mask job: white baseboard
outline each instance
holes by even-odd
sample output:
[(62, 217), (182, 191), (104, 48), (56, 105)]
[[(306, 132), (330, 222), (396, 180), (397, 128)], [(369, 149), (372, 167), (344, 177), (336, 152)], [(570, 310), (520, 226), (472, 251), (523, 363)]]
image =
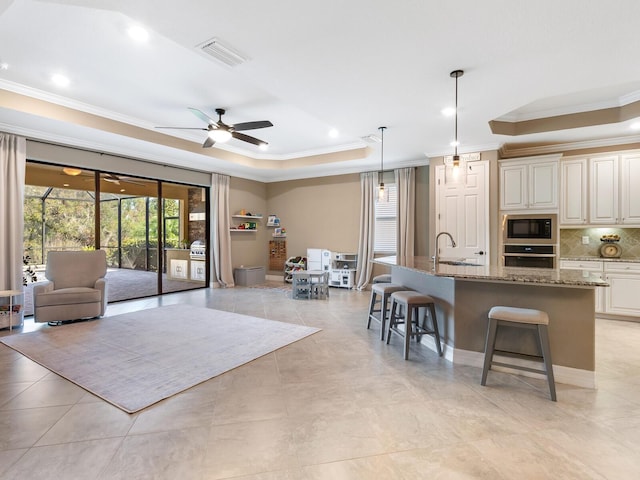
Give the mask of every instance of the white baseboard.
[[(595, 371), (586, 370), (557, 365), (553, 365), (553, 370), (556, 383), (561, 383), (585, 388), (596, 389), (596, 380)], [(484, 353), (459, 349), (453, 349), (449, 348), (452, 354), (454, 364), (468, 365), (482, 368), (484, 361)], [(506, 372), (534, 378), (546, 379), (545, 375), (505, 367), (493, 366), (493, 370)], [(494, 358), (499, 361), (504, 361), (518, 365), (539, 368), (539, 364), (525, 360), (502, 357), (497, 354)]]

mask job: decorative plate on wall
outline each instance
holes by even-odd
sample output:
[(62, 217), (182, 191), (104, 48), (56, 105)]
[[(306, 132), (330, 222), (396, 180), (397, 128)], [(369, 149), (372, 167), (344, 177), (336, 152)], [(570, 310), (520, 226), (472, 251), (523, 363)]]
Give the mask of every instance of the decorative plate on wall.
[(601, 245), (600, 249), (600, 253), (601, 257), (608, 258), (619, 258), (621, 255), (621, 247), (616, 243), (610, 242), (606, 242)]

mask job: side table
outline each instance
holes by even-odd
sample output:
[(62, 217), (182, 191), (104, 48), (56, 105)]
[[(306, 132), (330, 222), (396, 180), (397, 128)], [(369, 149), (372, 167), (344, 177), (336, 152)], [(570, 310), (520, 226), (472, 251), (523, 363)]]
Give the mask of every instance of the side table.
[(12, 321), (14, 313), (13, 312), (13, 297), (24, 294), (22, 290), (0, 290), (0, 298), (5, 297), (9, 297), (9, 308), (8, 312), (9, 318), (9, 326), (10, 332), (12, 329)]

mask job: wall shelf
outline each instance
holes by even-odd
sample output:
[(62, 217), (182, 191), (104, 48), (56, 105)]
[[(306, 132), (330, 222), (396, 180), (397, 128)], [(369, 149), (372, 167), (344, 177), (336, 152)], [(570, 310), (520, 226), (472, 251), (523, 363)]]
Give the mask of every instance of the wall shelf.
[(257, 229), (244, 229), (234, 228), (230, 228), (230, 231), (233, 232), (257, 232)]
[(263, 218), (262, 215), (232, 215), (232, 218), (237, 218), (254, 219), (261, 219)]

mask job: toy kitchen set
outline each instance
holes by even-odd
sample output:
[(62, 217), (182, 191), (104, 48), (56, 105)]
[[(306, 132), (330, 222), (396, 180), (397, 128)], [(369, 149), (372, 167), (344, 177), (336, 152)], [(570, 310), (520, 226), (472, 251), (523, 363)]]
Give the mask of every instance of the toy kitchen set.
[(340, 253), (332, 252), (326, 249), (309, 248), (307, 251), (307, 270), (322, 270), (330, 272), (329, 285), (333, 287), (338, 287), (352, 289), (355, 284), (355, 277), (357, 261), (357, 254), (349, 253)]

